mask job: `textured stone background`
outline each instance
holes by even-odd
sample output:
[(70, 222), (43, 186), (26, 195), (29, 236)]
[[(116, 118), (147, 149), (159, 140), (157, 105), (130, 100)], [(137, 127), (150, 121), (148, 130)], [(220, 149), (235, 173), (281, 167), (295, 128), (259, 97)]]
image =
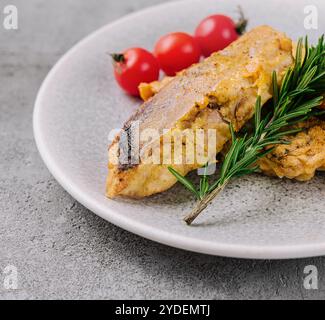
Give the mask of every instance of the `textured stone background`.
[[(0, 0), (0, 15), (6, 4), (15, 4), (19, 11), (19, 31), (5, 31), (2, 27), (3, 14), (0, 16), (0, 228), (0, 299), (53, 299), (57, 298), (82, 299), (152, 299), (202, 298), (209, 299), (308, 299), (313, 298), (320, 299), (325, 297), (324, 258), (284, 261), (250, 261), (212, 257), (181, 251), (151, 242), (124, 231), (102, 220), (74, 201), (56, 182), (45, 167), (36, 150), (32, 132), (32, 114), (35, 97), (42, 80), (61, 55), (84, 36), (101, 26), (126, 14), (165, 1), (159, 0), (99, 0), (95, 1), (61, 0)], [(308, 291), (303, 288), (304, 267), (310, 264), (317, 265), (320, 275), (319, 291)], [(8, 264), (18, 267), (19, 278), (18, 291), (6, 291), (3, 286), (4, 277), (3, 270)]]

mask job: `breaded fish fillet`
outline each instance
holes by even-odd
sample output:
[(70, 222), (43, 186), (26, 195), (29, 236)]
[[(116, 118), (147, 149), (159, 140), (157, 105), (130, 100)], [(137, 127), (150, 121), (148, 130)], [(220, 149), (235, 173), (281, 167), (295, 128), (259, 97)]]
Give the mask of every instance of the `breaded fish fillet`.
[(299, 128), (303, 128), (304, 130), (295, 135), (288, 136), (285, 140), (290, 141), (289, 145), (278, 145), (273, 152), (260, 160), (259, 164), (261, 169), (266, 175), (277, 176), (281, 178), (286, 177), (292, 179), (296, 179), (300, 181), (307, 181), (313, 178), (317, 170), (325, 170), (325, 121), (313, 119), (296, 125)]
[[(267, 26), (261, 26), (246, 34), (223, 51), (214, 54), (202, 62), (193, 66), (182, 72), (170, 81), (155, 95), (143, 104), (124, 126), (126, 132), (134, 122), (138, 122), (140, 134), (149, 128), (157, 129), (160, 133), (156, 140), (159, 140), (160, 153), (162, 153), (161, 144), (164, 138), (175, 130), (194, 129), (216, 129), (216, 146), (214, 156), (221, 150), (230, 138), (229, 123), (230, 121), (237, 132), (254, 114), (254, 108), (257, 95), (261, 95), (262, 105), (271, 98), (271, 77), (273, 70), (278, 73), (280, 82), (286, 70), (293, 64), (292, 47), (292, 41), (283, 34)], [(109, 173), (107, 181), (107, 197), (124, 196), (138, 198), (144, 197), (167, 190), (177, 182), (174, 176), (169, 173), (168, 168), (171, 164), (151, 164), (147, 161), (152, 154), (153, 141), (139, 144), (141, 156), (140, 164), (119, 164), (119, 158), (128, 151), (121, 144), (121, 138), (119, 134), (109, 149)], [(176, 164), (173, 161), (172, 166), (183, 175), (202, 166), (205, 163), (183, 164)]]
[[(309, 121), (301, 123), (296, 127), (304, 128), (303, 132), (298, 134), (287, 136), (286, 140), (291, 142), (291, 146), (279, 146), (269, 155), (265, 158), (259, 161), (260, 168), (266, 175), (299, 180), (300, 181), (307, 181), (311, 179), (315, 176), (316, 171), (325, 171), (325, 121), (313, 119)], [(145, 101), (161, 90), (172, 78), (166, 77), (161, 82), (145, 83), (141, 84), (140, 89), (141, 98)], [(325, 99), (320, 108), (321, 109), (325, 110)]]

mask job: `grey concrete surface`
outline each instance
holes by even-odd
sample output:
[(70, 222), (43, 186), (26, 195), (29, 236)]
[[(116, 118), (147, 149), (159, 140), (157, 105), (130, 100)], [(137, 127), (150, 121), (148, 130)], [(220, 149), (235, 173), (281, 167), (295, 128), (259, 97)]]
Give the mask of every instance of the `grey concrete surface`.
[[(0, 299), (193, 299), (321, 299), (325, 298), (324, 258), (284, 261), (254, 261), (220, 258), (185, 252), (148, 241), (118, 228), (102, 220), (73, 200), (56, 182), (45, 167), (37, 152), (32, 133), (32, 113), (35, 96), (44, 77), (59, 57), (76, 42), (95, 29), (130, 12), (165, 1), (159, 0), (99, 0), (95, 1), (77, 0), (0, 0), (0, 220)], [(19, 31), (7, 31), (2, 28), (3, 6), (14, 3), (19, 9)], [(319, 289), (314, 291), (305, 290), (303, 286), (304, 267), (311, 264), (319, 269)], [(3, 284), (6, 278), (4, 272), (7, 265), (14, 265), (18, 271), (18, 290), (7, 290)]]

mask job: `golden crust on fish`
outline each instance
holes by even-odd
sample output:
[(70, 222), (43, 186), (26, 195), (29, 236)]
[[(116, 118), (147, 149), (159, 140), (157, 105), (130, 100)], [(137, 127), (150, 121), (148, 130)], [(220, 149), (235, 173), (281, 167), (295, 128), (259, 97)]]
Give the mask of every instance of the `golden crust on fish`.
[[(325, 121), (314, 121), (305, 122), (299, 125), (307, 130), (299, 135), (288, 136), (287, 140), (292, 141), (295, 152), (292, 151), (288, 152), (287, 156), (283, 157), (283, 150), (289, 150), (285, 146), (279, 147), (271, 154), (266, 158), (260, 161), (261, 170), (267, 175), (272, 176), (277, 176), (281, 178), (285, 177), (302, 181), (307, 181), (313, 178), (317, 170), (325, 171), (325, 130), (323, 129), (325, 125)], [(150, 97), (160, 91), (171, 78), (167, 77), (160, 82), (155, 82), (148, 84), (142, 84), (140, 88), (141, 96), (144, 101), (146, 100), (146, 93), (150, 92)], [(295, 145), (299, 141), (305, 141), (300, 147), (298, 153)], [(325, 99), (320, 107), (320, 109), (325, 109)], [(306, 154), (314, 156), (306, 158)], [(307, 141), (311, 141), (312, 142), (307, 144)]]
[(140, 96), (143, 101), (147, 101), (148, 100), (156, 94), (174, 78), (172, 77), (165, 77), (160, 81), (156, 81), (149, 83), (141, 83), (139, 87)]
[(261, 169), (266, 175), (277, 176), (281, 178), (286, 177), (290, 179), (296, 179), (300, 181), (307, 181), (313, 178), (317, 170), (325, 170), (325, 121), (313, 119), (306, 122), (300, 123), (297, 127), (305, 129), (297, 134), (286, 137), (286, 141), (290, 141), (289, 145), (278, 145), (273, 152), (262, 159), (261, 159), (259, 164)]
[[(109, 164), (109, 174), (107, 184), (107, 194), (109, 197), (124, 196), (135, 198), (140, 198), (161, 192), (167, 190), (177, 182), (175, 178), (169, 171), (170, 162), (167, 161), (168, 164), (151, 164), (150, 157), (146, 155), (147, 149), (149, 154), (153, 151), (148, 147), (142, 147), (143, 157), (146, 160), (150, 160), (146, 163), (141, 163), (138, 165), (126, 165), (126, 169), (121, 165), (112, 164), (112, 161)], [(179, 133), (181, 134), (187, 129), (202, 129), (206, 131), (209, 129), (215, 129), (216, 133), (219, 138), (216, 142), (214, 155), (222, 150), (225, 144), (230, 138), (229, 125), (223, 121), (218, 110), (207, 108), (203, 110), (198, 110), (194, 117), (179, 122), (176, 127), (162, 138), (164, 141), (168, 141), (169, 136), (172, 144), (172, 138)], [(186, 164), (185, 155), (183, 153), (182, 164), (177, 165), (174, 161), (173, 168), (184, 175), (202, 166), (204, 163), (198, 164), (195, 160), (193, 164)], [(110, 160), (114, 159), (118, 162), (117, 156), (119, 153), (119, 144), (114, 142), (109, 151)], [(167, 155), (162, 155), (173, 160), (173, 149), (167, 151)], [(197, 149), (197, 142), (194, 142), (194, 149)], [(206, 151), (205, 144), (201, 147)]]
[[(154, 96), (144, 103), (124, 126), (127, 131), (133, 122), (139, 122), (139, 130), (140, 134), (150, 127), (160, 132), (158, 139), (160, 148), (164, 138), (177, 130), (199, 128), (204, 130), (216, 129), (217, 140), (214, 157), (220, 151), (230, 138), (228, 122), (231, 122), (237, 132), (253, 115), (256, 98), (260, 94), (263, 104), (271, 98), (271, 77), (273, 70), (278, 73), (280, 82), (284, 73), (293, 64), (292, 47), (292, 41), (283, 34), (267, 26), (261, 26), (246, 34), (223, 51), (214, 54), (202, 62), (185, 70), (169, 81)], [(117, 137), (109, 150), (109, 175), (107, 181), (107, 197), (123, 196), (139, 198), (165, 191), (175, 184), (176, 180), (168, 170), (169, 165), (159, 164), (151, 164), (147, 162), (152, 152), (153, 141), (140, 143), (141, 162), (136, 165), (125, 166), (118, 164), (118, 159), (121, 155), (120, 136)], [(192, 165), (171, 163), (174, 168), (184, 175), (198, 168), (203, 165), (196, 160)]]

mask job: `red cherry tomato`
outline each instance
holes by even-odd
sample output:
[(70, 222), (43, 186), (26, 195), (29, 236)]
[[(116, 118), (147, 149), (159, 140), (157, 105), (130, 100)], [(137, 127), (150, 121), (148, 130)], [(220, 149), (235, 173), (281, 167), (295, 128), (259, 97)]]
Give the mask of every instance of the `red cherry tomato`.
[(239, 35), (236, 30), (237, 26), (232, 19), (226, 16), (222, 15), (213, 15), (208, 17), (201, 22), (197, 28), (195, 32), (195, 36), (200, 46), (202, 52), (205, 57), (209, 56), (213, 53), (224, 49), (234, 41), (238, 39)]
[(114, 69), (115, 77), (118, 83), (125, 91), (131, 95), (135, 96), (139, 96), (139, 92), (138, 87), (142, 82), (146, 82), (150, 83), (159, 79), (159, 74), (160, 70), (158, 61), (153, 54), (141, 48), (132, 48), (127, 50), (122, 54), (113, 54), (111, 55), (114, 61)]
[(178, 72), (190, 66), (195, 63), (199, 62), (201, 54), (200, 48), (194, 37), (185, 33), (178, 32), (176, 33), (172, 33), (165, 36), (160, 39), (155, 46), (154, 53), (158, 60), (160, 64), (161, 69), (169, 76), (174, 76)]

